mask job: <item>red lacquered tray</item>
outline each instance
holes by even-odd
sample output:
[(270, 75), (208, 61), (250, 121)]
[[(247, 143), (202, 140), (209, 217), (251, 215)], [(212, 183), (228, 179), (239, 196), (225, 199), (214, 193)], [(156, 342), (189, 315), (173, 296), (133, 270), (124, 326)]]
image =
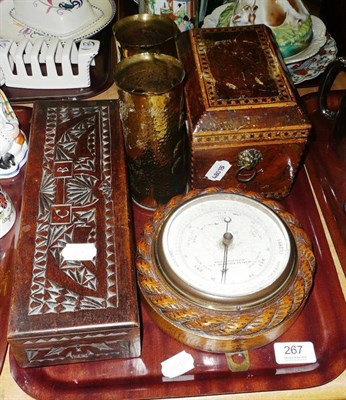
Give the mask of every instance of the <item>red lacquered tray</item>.
[[(304, 96), (304, 101), (307, 107), (310, 119), (314, 127), (309, 145), (309, 152), (305, 161), (314, 190), (328, 227), (341, 264), (344, 271), (346, 273), (346, 178), (346, 154), (338, 157), (333, 148), (330, 144), (335, 122), (327, 119), (321, 114), (318, 104), (318, 95), (315, 93)], [(328, 106), (332, 109), (337, 109), (341, 102), (343, 95), (346, 95), (346, 91), (334, 91), (329, 93), (328, 100)]]
[[(250, 369), (246, 372), (234, 373), (228, 369), (225, 356), (197, 351), (181, 344), (160, 331), (142, 307), (143, 331), (143, 349), (141, 358), (113, 360), (83, 364), (74, 364), (50, 367), (24, 369), (19, 367), (12, 355), (10, 355), (10, 364), (12, 375), (20, 387), (31, 396), (38, 399), (80, 400), (85, 398), (118, 399), (137, 399), (194, 396), (200, 395), (282, 390), (312, 387), (320, 385), (332, 380), (346, 369), (346, 324), (346, 311), (345, 302), (331, 255), (309, 185), (305, 170), (301, 168), (291, 194), (284, 202), (288, 210), (296, 216), (312, 239), (317, 262), (317, 269), (313, 291), (302, 313), (294, 325), (276, 341), (311, 341), (314, 345), (317, 359), (317, 363), (302, 365), (278, 365), (275, 360), (273, 343), (250, 353)], [(194, 358), (195, 368), (185, 375), (172, 380), (162, 377), (160, 362), (185, 349)], [(137, 230), (147, 216), (135, 210), (135, 218)]]
[[(20, 215), (21, 197), (23, 181), (24, 181), (25, 165), (20, 171), (18, 175), (10, 179), (0, 179), (0, 184), (10, 197), (13, 203), (17, 213), (17, 217), (14, 227), (4, 237), (0, 239), (0, 372), (1, 372), (7, 348), (7, 326), (9, 309), (11, 286), (11, 273), (14, 260), (14, 252), (19, 226), (19, 220), (18, 215)], [(32, 112), (32, 108), (19, 106), (13, 108), (20, 122), (20, 125), (23, 131), (28, 135), (30, 128), (30, 120)]]

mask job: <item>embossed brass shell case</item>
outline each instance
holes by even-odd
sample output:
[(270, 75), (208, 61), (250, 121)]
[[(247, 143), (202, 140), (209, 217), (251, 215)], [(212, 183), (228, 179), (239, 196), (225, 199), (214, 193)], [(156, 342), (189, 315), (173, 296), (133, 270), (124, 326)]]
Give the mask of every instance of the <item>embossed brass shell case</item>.
[(128, 16), (117, 21), (113, 27), (113, 32), (116, 42), (118, 50), (118, 61), (124, 58), (137, 54), (147, 52), (163, 53), (174, 56), (176, 55), (175, 41), (175, 37), (179, 34), (179, 30), (175, 22), (164, 15), (145, 14), (137, 14)]
[[(261, 192), (268, 196), (280, 198), (289, 193), (307, 141), (311, 125), (303, 109), (298, 95), (289, 77), (288, 72), (269, 29), (262, 25), (222, 28), (196, 29), (180, 34), (177, 39), (178, 56), (184, 66), (187, 76), (185, 92), (189, 138), (191, 150), (191, 160), (190, 179), (192, 188), (203, 188), (214, 186), (225, 188), (230, 187)], [(211, 180), (205, 176), (216, 161), (226, 161), (232, 166), (221, 180)]]
[[(23, 194), (20, 235), (18, 240), (8, 337), (14, 357), (22, 367), (31, 367), (101, 360), (113, 358), (136, 357), (141, 354), (139, 315), (135, 274), (132, 221), (122, 134), (117, 101), (59, 102), (37, 102), (34, 107), (30, 137), (30, 149)], [(85, 251), (77, 250), (80, 244), (85, 248), (95, 252), (88, 256)], [(66, 249), (74, 250), (71, 255), (66, 253)]]
[[(242, 192), (236, 189), (225, 189), (208, 188), (203, 190), (193, 190), (186, 195), (176, 196), (166, 206), (158, 209), (153, 218), (145, 227), (142, 239), (138, 244), (138, 255), (136, 263), (138, 276), (138, 282), (142, 297), (152, 317), (161, 329), (179, 341), (194, 348), (209, 352), (230, 353), (249, 350), (263, 346), (273, 341), (286, 331), (294, 322), (305, 305), (312, 287), (315, 268), (315, 260), (309, 239), (294, 216), (288, 212), (278, 203), (254, 192)], [(262, 202), (283, 221), (290, 233), (293, 253), (283, 274), (283, 279), (278, 281), (265, 292), (260, 293), (255, 301), (251, 298), (237, 302), (235, 298), (231, 303), (219, 297), (211, 298), (192, 291), (177, 280), (172, 279), (169, 269), (160, 255), (160, 232), (166, 222), (181, 205), (199, 196), (216, 194), (219, 193), (237, 193)]]
[(136, 203), (145, 208), (154, 209), (161, 204), (165, 204), (172, 196), (186, 192), (187, 171), (186, 164), (186, 131), (184, 121), (184, 102), (183, 87), (185, 72), (180, 61), (173, 57), (164, 54), (142, 53), (125, 59), (118, 63), (115, 69), (114, 76), (119, 96), (119, 109), (123, 132), (129, 173), (129, 181), (132, 198)]

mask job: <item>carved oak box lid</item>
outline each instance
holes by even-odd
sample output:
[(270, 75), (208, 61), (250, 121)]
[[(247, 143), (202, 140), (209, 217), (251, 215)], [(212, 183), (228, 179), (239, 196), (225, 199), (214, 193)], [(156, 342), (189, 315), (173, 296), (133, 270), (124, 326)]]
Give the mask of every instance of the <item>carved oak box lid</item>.
[(140, 328), (134, 265), (134, 242), (122, 134), (118, 114), (118, 105), (116, 101), (75, 101), (71, 102), (41, 102), (34, 105), (30, 136), (29, 155), (24, 186), (21, 225), (18, 242), (8, 339), (15, 357), (22, 367), (40, 366), (98, 360), (122, 357), (135, 357), (140, 355)]
[(216, 185), (224, 188), (235, 186), (243, 190), (256, 190), (270, 196), (279, 197), (287, 195), (292, 184), (311, 126), (300, 104), (299, 97), (292, 83), (271, 32), (264, 24), (223, 28), (193, 29), (178, 36), (177, 47), (179, 59), (183, 62), (187, 75), (185, 90), (188, 129), (191, 148), (191, 187), (196, 188), (203, 188)]

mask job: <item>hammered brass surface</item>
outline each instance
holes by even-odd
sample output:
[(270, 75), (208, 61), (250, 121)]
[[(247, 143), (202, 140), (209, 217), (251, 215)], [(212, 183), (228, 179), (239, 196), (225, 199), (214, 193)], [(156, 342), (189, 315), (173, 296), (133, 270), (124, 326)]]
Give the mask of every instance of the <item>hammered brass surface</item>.
[(186, 182), (185, 143), (184, 117), (183, 108), (184, 103), (183, 94), (183, 81), (185, 72), (180, 62), (175, 58), (165, 55), (142, 53), (122, 60), (117, 66), (115, 72), (115, 81), (118, 87), (120, 106), (120, 117), (122, 122), (132, 196), (136, 203), (148, 208), (155, 208), (160, 204), (165, 204), (172, 196), (185, 192)]
[(118, 55), (118, 61), (124, 58), (137, 54), (147, 52), (152, 52), (168, 54), (173, 56), (176, 54), (175, 45), (175, 37), (179, 34), (179, 29), (173, 20), (167, 17), (161, 15), (147, 14), (136, 14), (121, 19), (116, 22), (113, 27), (113, 31), (114, 37), (117, 43)]

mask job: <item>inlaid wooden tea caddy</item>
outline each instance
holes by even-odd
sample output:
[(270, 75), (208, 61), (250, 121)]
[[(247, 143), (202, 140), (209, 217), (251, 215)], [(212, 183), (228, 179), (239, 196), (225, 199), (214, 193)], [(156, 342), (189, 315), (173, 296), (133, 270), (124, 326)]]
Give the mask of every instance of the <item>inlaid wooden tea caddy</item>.
[(184, 65), (187, 77), (185, 87), (187, 121), (191, 153), (190, 179), (192, 188), (204, 188), (212, 186), (226, 187), (235, 187), (245, 190), (252, 190), (264, 193), (268, 196), (280, 198), (289, 193), (302, 157), (311, 126), (287, 71), (271, 31), (264, 24), (224, 28), (194, 29), (180, 35), (177, 41), (178, 56)]

